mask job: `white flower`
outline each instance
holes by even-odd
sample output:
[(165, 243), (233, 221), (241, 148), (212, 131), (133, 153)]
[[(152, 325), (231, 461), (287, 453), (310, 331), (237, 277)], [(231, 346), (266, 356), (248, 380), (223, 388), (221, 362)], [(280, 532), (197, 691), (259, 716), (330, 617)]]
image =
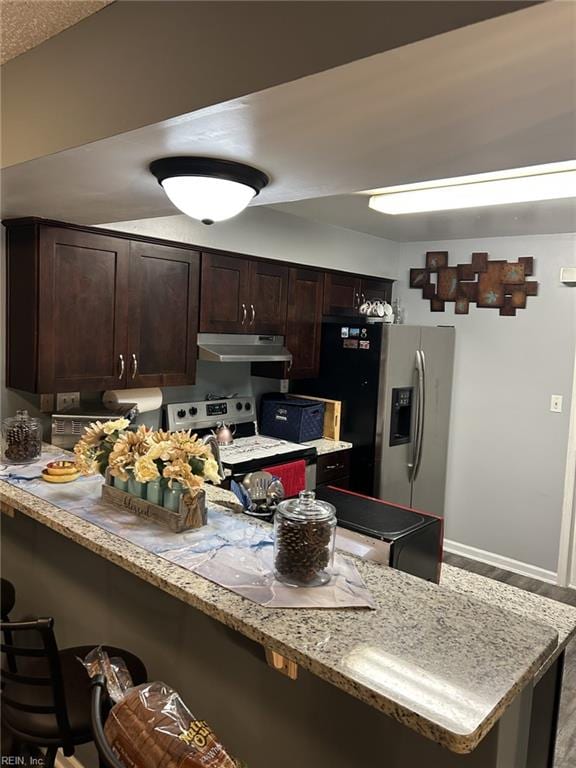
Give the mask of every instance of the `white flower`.
[(137, 459), (134, 464), (134, 473), (135, 479), (139, 482), (146, 482), (157, 479), (160, 475), (157, 467), (153, 461), (144, 456)]
[(173, 447), (171, 441), (162, 441), (153, 443), (146, 453), (147, 459), (167, 461), (171, 458), (171, 452)]
[(103, 432), (107, 435), (111, 435), (113, 433), (117, 431), (121, 431), (125, 429), (129, 426), (130, 422), (128, 419), (123, 418), (112, 421), (108, 421), (103, 424), (102, 427)]
[(219, 474), (218, 467), (217, 463), (213, 457), (207, 457), (204, 462), (204, 471), (203, 473), (205, 478), (214, 484), (218, 485), (221, 481)]

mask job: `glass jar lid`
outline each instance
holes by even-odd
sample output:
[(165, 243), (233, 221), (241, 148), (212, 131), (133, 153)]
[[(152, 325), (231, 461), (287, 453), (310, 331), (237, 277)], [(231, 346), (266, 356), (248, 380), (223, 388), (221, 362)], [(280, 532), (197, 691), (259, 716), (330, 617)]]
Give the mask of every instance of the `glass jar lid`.
[(336, 509), (332, 504), (316, 499), (314, 491), (300, 491), (298, 498), (291, 499), (281, 502), (277, 507), (277, 511), (285, 517), (292, 519), (301, 521), (310, 520), (323, 520), (336, 517)]
[(16, 425), (20, 423), (27, 423), (33, 425), (40, 424), (40, 419), (30, 416), (27, 410), (17, 410), (16, 415), (4, 419), (4, 423), (8, 425)]

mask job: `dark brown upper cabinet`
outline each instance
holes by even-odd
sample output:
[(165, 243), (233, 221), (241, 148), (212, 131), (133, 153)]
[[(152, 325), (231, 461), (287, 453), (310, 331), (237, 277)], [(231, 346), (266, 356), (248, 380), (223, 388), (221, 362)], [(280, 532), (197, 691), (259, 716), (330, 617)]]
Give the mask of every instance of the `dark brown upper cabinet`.
[(7, 386), (38, 393), (100, 390), (152, 385), (193, 383), (195, 370), (199, 267), (199, 253), (186, 249), (132, 242), (127, 238), (73, 226), (56, 226), (33, 219), (7, 222), (8, 257), (7, 261), (8, 311)]
[(207, 253), (202, 253), (202, 261), (200, 314), (200, 331), (215, 333), (248, 333), (250, 294), (250, 264), (248, 260), (231, 256)]
[(7, 386), (34, 392), (100, 390), (125, 386), (127, 343), (127, 303), (129, 260), (129, 241), (69, 229), (32, 225), (8, 228), (8, 361)]
[(322, 326), (322, 311), (324, 280), (322, 273), (317, 271), (301, 268), (291, 268), (290, 273), (287, 323), (286, 332), (286, 345), (293, 356), (292, 365), (288, 366), (287, 377), (293, 379), (314, 378), (319, 374), (320, 352), (320, 345)]
[(392, 299), (392, 287), (393, 281), (384, 279), (376, 279), (362, 278), (360, 291), (361, 297), (360, 295), (361, 304), (367, 301), (373, 301), (377, 300), (386, 301), (390, 303)]
[(257, 333), (281, 335), (285, 334), (288, 296), (289, 268), (283, 265), (261, 261), (250, 261), (250, 312), (248, 326), (250, 332)]
[(196, 252), (168, 246), (138, 242), (130, 242), (130, 276), (127, 377), (127, 386), (142, 387), (183, 385), (194, 381), (196, 371), (200, 255)]
[(250, 333), (284, 334), (286, 319), (289, 268), (280, 264), (221, 254), (204, 253), (202, 259), (200, 331), (215, 333)]
[(324, 292), (323, 311), (324, 315), (353, 315), (357, 314), (361, 303), (361, 279), (351, 274), (346, 274), (326, 272), (324, 278)]
[(294, 379), (313, 378), (319, 374), (321, 332), (322, 328), (322, 305), (324, 282), (323, 273), (316, 270), (297, 267), (289, 268), (288, 304), (285, 337), (285, 343), (293, 357), (291, 363), (252, 363), (252, 374), (274, 378)]

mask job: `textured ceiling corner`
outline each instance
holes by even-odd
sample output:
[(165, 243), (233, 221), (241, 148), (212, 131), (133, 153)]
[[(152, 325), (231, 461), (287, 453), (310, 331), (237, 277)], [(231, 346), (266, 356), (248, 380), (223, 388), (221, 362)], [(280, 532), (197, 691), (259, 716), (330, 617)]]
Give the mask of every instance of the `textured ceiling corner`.
[(0, 0), (0, 65), (37, 46), (71, 26), (111, 4), (115, 0)]

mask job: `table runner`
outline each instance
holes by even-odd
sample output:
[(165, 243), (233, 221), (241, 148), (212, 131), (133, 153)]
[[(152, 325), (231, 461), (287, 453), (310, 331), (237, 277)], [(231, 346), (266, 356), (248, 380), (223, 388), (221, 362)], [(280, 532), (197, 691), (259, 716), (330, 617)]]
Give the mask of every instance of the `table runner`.
[(271, 530), (254, 522), (239, 514), (234, 514), (215, 505), (209, 505), (207, 511), (208, 524), (200, 529), (176, 533), (102, 501), (101, 490), (103, 480), (100, 476), (84, 477), (67, 484), (50, 484), (41, 479), (41, 471), (49, 461), (70, 458), (70, 454), (48, 448), (37, 462), (27, 465), (0, 465), (1, 479), (126, 540), (168, 561), (204, 577), (260, 605), (278, 608), (374, 608), (375, 604), (353, 563), (338, 553), (335, 555), (331, 581), (325, 586), (306, 588), (294, 588), (280, 582), (273, 577), (273, 540)]

